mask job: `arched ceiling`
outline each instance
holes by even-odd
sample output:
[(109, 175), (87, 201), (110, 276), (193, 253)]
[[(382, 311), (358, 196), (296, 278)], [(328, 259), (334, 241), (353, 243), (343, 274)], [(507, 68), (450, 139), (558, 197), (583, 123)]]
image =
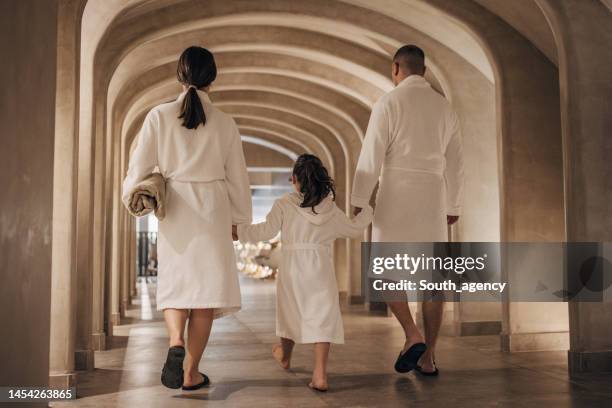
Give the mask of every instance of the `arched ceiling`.
[(295, 153), (286, 149), (279, 145), (272, 143), (266, 143), (256, 138), (243, 136), (242, 141), (245, 154), (247, 167), (252, 171), (269, 172), (275, 169), (284, 170), (291, 167), (296, 157)]
[(510, 1), (488, 0), (473, 0), (481, 5), (504, 20), (511, 25), (532, 43), (552, 62), (558, 66), (558, 59), (556, 46), (552, 31), (543, 13), (534, 0), (514, 0)]
[[(400, 41), (366, 27), (321, 17), (320, 10), (287, 8), (288, 1), (263, 9), (253, 8), (254, 2), (233, 2), (229, 9), (226, 2), (207, 2), (206, 13), (190, 13), (158, 27), (135, 29), (136, 21), (150, 22), (169, 10), (179, 15), (194, 6), (194, 2), (160, 2), (134, 6), (115, 20), (103, 40), (96, 56), (96, 65), (109, 69), (97, 77), (101, 93), (108, 82), (107, 107), (107, 128), (116, 135), (121, 134), (129, 144), (145, 111), (155, 104), (174, 97), (178, 91), (175, 78), (176, 60), (182, 50), (191, 44), (202, 44), (214, 52), (221, 72), (211, 91), (211, 99), (234, 116), (242, 133), (281, 143), (296, 144), (302, 149), (319, 155), (339, 181), (339, 195), (349, 190), (352, 168), (361, 144), (371, 105), (384, 93), (393, 88), (387, 74), (390, 68), (389, 53), (399, 45)], [(436, 60), (431, 58), (429, 80), (442, 92), (445, 79), (436, 77)], [(365, 10), (357, 9), (362, 18), (366, 16)], [(124, 44), (112, 39), (115, 34)], [(336, 11), (327, 7), (328, 14)], [(131, 43), (124, 39), (131, 36)]]
[[(353, 4), (376, 11), (382, 15), (391, 17), (415, 29), (458, 53), (481, 72), (489, 81), (494, 81), (493, 70), (486, 54), (477, 38), (458, 21), (434, 6), (422, 0), (389, 0), (381, 1), (359, 0), (343, 0), (344, 2)], [(411, 39), (407, 39), (403, 42), (416, 42)]]
[[(428, 78), (433, 87), (451, 99), (460, 87), (461, 75), (474, 76), (466, 66), (490, 83), (494, 81), (494, 70), (478, 35), (436, 6), (417, 0), (389, 0), (385, 2), (358, 0), (335, 1), (321, 0), (302, 1), (284, 0), (255, 1), (247, 0), (154, 0), (88, 0), (83, 17), (82, 46), (81, 132), (93, 131), (94, 138), (121, 139), (123, 155), (127, 152), (145, 114), (153, 106), (176, 97), (181, 90), (176, 81), (176, 60), (183, 49), (196, 43), (214, 51), (220, 75), (210, 91), (212, 101), (234, 117), (242, 134), (296, 153), (307, 151), (320, 155), (338, 180), (340, 196), (347, 200), (352, 173), (373, 103), (393, 86), (389, 79), (390, 57), (398, 46), (407, 42), (417, 43), (427, 50)], [(500, 12), (512, 9), (498, 10), (491, 5), (490, 11)]]

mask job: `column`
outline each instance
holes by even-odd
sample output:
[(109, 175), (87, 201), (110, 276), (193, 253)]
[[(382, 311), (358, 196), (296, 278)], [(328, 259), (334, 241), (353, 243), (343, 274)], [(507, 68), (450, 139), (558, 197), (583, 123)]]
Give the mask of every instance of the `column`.
[(112, 257), (110, 297), (110, 325), (112, 326), (119, 325), (121, 320), (121, 311), (120, 307), (121, 301), (121, 264), (121, 236), (120, 232), (121, 218), (120, 203), (116, 196), (113, 202), (113, 207), (112, 216), (113, 220), (112, 239)]
[(49, 384), (64, 388), (74, 386), (76, 381), (75, 371), (76, 301), (76, 222), (77, 212), (76, 199), (78, 130), (77, 130), (79, 97), (80, 25), (84, 2), (77, 0), (60, 3), (58, 14), (58, 35), (56, 117), (55, 126), (53, 219), (51, 285), (50, 373)]
[(121, 276), (121, 316), (125, 317), (129, 304), (129, 298), (130, 294), (129, 289), (130, 284), (129, 281), (130, 277), (129, 264), (129, 239), (128, 235), (129, 229), (129, 216), (126, 211), (122, 211), (120, 235), (121, 239), (121, 266), (120, 270)]
[[(82, 98), (79, 102), (79, 133), (78, 156), (77, 223), (77, 314), (76, 318), (77, 322), (75, 352), (75, 365), (77, 370), (85, 370), (92, 369), (94, 365), (93, 352), (91, 345), (92, 299), (93, 243), (93, 224), (91, 220), (93, 212), (93, 191), (92, 187), (94, 180), (94, 162), (95, 162), (93, 133), (91, 128), (83, 119), (87, 112), (91, 111), (92, 106), (91, 101)], [(81, 80), (80, 88), (83, 89), (84, 84)]]
[[(473, 17), (467, 16), (466, 24), (474, 24), (484, 37), (494, 39), (486, 43), (496, 75), (495, 79), (500, 166), (500, 241), (505, 242), (560, 241), (564, 240), (562, 167), (558, 75), (558, 69), (525, 38), (497, 17), (481, 10)], [(562, 303), (527, 303), (509, 302), (502, 307), (502, 327), (501, 346), (504, 351), (522, 351), (565, 348), (568, 342), (566, 305)], [(512, 292), (513, 280), (520, 279), (521, 268), (508, 263), (502, 272)], [(451, 3), (458, 13), (464, 12), (466, 7), (475, 7), (462, 1)], [(529, 66), (516, 61), (529, 61)]]
[[(612, 32), (609, 28), (612, 24), (612, 13), (602, 2), (571, 0), (562, 2), (537, 0), (553, 28), (559, 52), (562, 127), (563, 135), (567, 242), (612, 242), (612, 218), (609, 213), (612, 196), (609, 181), (612, 177), (612, 117), (610, 113), (610, 101), (612, 97), (612, 85), (609, 68), (612, 63)], [(570, 342), (568, 356), (568, 367), (571, 377), (585, 372), (612, 371), (612, 303), (569, 302)]]
[(137, 296), (137, 288), (136, 257), (136, 220), (132, 217), (130, 217), (129, 230), (128, 236), (129, 242), (129, 254), (128, 261), (130, 276), (130, 297), (134, 297)]
[[(0, 96), (0, 132), (2, 139), (0, 157), (3, 192), (0, 196), (2, 238), (0, 242), (0, 257), (3, 271), (0, 292), (3, 306), (0, 310), (3, 337), (0, 352), (0, 384), (19, 386), (47, 386), (49, 382), (49, 358), (52, 250), (53, 187), (56, 80), (57, 30), (58, 3), (52, 0), (46, 1), (0, 1), (0, 53), (4, 59), (0, 69), (2, 92)], [(24, 407), (46, 406), (46, 403), (23, 403)]]

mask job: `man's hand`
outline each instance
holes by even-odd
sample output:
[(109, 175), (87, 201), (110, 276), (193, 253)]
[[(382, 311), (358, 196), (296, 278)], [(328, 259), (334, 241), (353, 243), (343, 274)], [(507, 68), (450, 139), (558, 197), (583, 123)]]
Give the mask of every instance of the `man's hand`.
[(237, 233), (237, 227), (236, 225), (232, 225), (232, 237), (234, 241), (237, 241), (239, 239)]
[(355, 207), (353, 213), (354, 216), (357, 216), (362, 210), (362, 208), (360, 207)]
[(447, 216), (447, 223), (448, 225), (452, 225), (456, 223), (458, 221), (459, 217), (460, 216), (448, 215)]

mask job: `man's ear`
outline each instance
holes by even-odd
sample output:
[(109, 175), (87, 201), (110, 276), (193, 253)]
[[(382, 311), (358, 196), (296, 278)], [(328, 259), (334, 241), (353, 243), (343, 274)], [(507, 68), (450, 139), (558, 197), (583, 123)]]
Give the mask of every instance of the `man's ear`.
[(396, 76), (399, 74), (400, 66), (399, 68), (399, 63), (394, 61), (392, 71), (393, 71), (393, 75)]

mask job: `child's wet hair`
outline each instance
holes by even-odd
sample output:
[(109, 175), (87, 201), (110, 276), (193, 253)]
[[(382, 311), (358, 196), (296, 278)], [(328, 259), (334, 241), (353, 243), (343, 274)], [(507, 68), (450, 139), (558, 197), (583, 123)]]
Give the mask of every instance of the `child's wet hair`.
[(317, 205), (331, 193), (334, 200), (336, 195), (335, 190), (334, 181), (329, 175), (327, 170), (324, 166), (319, 158), (310, 154), (302, 154), (297, 159), (293, 169), (293, 173), (300, 185), (300, 191), (303, 195), (304, 199), (300, 205), (303, 208), (311, 207), (314, 214), (316, 214), (314, 207)]

